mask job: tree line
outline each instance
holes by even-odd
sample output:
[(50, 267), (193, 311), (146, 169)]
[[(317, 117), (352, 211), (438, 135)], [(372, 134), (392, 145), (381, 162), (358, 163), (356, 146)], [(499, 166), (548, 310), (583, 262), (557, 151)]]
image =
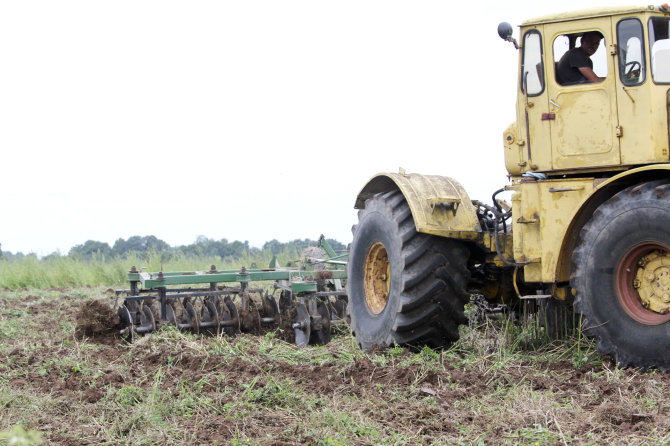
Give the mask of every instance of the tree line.
[[(275, 239), (267, 242), (260, 248), (250, 246), (248, 241), (241, 242), (237, 240), (230, 242), (226, 239), (216, 240), (201, 236), (197, 237), (196, 241), (190, 245), (171, 246), (166, 242), (152, 235), (147, 236), (132, 236), (127, 239), (118, 238), (111, 247), (108, 243), (92, 240), (88, 240), (81, 244), (73, 246), (66, 255), (56, 252), (44, 257), (46, 258), (66, 256), (81, 260), (125, 258), (130, 255), (145, 256), (150, 253), (157, 253), (166, 258), (179, 255), (190, 257), (215, 257), (237, 259), (259, 255), (268, 250), (273, 255), (288, 252), (300, 253), (309, 246), (316, 246), (318, 241), (309, 239), (297, 239), (287, 242), (280, 242)], [(23, 258), (27, 255), (21, 252), (15, 253), (2, 251), (0, 246), (0, 257), (11, 260)], [(331, 239), (326, 239), (334, 250), (345, 250), (346, 246), (337, 240)]]

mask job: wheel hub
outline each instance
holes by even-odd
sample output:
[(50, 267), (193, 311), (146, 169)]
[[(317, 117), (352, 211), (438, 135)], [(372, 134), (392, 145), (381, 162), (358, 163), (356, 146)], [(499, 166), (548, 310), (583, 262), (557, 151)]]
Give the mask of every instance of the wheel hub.
[(647, 325), (658, 325), (670, 321), (670, 249), (655, 243), (642, 243), (630, 249), (622, 258), (617, 269), (616, 282), (616, 289), (619, 302), (628, 315), (640, 323)]
[(642, 305), (646, 308), (660, 314), (666, 314), (670, 313), (670, 253), (658, 250), (650, 253), (641, 258), (638, 262), (638, 267), (634, 284), (640, 297)]
[(364, 267), (364, 283), (365, 301), (370, 312), (376, 315), (381, 313), (387, 305), (390, 288), (390, 263), (386, 249), (382, 243), (377, 242), (372, 245), (367, 254)]

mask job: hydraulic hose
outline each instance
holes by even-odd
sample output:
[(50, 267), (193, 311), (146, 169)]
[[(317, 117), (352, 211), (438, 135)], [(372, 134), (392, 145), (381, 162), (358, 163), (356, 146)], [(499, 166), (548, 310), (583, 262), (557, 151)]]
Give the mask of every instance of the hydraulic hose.
[[(492, 201), (494, 205), (499, 212), (503, 212), (503, 210), (499, 203), (497, 202), (496, 197), (501, 192), (505, 191), (505, 188), (501, 188), (493, 193), (492, 196)], [(506, 220), (507, 219), (503, 219), (502, 221), (503, 229), (504, 233), (507, 233)]]
[(494, 204), (494, 205), (499, 212), (503, 212), (502, 208), (496, 200), (496, 196), (500, 193), (506, 190), (503, 188), (501, 188), (493, 193), (492, 196), (492, 201)]
[[(495, 218), (494, 231), (494, 243), (498, 257), (507, 266), (517, 267), (526, 265), (528, 263), (520, 263), (511, 261), (505, 258), (500, 248), (500, 244), (498, 235), (499, 231), (498, 230), (499, 222), (503, 222), (504, 231), (507, 232), (506, 229), (505, 220), (511, 216), (512, 212), (510, 211), (506, 212), (502, 212), (502, 209), (499, 210), (493, 207), (480, 202), (477, 200), (473, 200), (473, 205), (481, 207), (493, 214)], [(493, 194), (494, 198), (502, 189)]]

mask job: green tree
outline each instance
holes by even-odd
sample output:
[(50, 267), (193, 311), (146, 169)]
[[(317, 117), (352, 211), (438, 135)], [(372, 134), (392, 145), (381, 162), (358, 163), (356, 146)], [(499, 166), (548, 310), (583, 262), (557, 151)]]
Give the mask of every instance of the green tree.
[(68, 256), (83, 259), (90, 259), (97, 255), (106, 258), (110, 258), (112, 255), (112, 250), (108, 243), (91, 240), (87, 240), (83, 245), (76, 245), (70, 249)]
[(116, 240), (112, 248), (112, 254), (123, 257), (130, 253), (146, 254), (149, 250), (160, 252), (165, 252), (170, 250), (170, 245), (163, 241), (152, 235), (147, 236), (132, 236), (125, 240), (122, 237)]

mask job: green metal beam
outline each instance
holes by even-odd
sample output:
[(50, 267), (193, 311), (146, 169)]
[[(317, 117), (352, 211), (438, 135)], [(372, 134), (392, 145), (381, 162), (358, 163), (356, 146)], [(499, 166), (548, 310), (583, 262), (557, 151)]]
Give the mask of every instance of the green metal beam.
[[(278, 269), (250, 270), (220, 271), (215, 273), (207, 272), (163, 272), (161, 278), (161, 273), (129, 273), (128, 276), (129, 281), (141, 282), (144, 288), (160, 288), (173, 285), (187, 285), (209, 283), (221, 283), (261, 281), (288, 280), (292, 281), (296, 279), (307, 281), (312, 281), (317, 279), (316, 271), (302, 271)], [(338, 270), (325, 270), (328, 279), (346, 279), (346, 271)]]
[(311, 292), (317, 292), (317, 286), (316, 282), (309, 281), (307, 282), (291, 282), (292, 293)]

